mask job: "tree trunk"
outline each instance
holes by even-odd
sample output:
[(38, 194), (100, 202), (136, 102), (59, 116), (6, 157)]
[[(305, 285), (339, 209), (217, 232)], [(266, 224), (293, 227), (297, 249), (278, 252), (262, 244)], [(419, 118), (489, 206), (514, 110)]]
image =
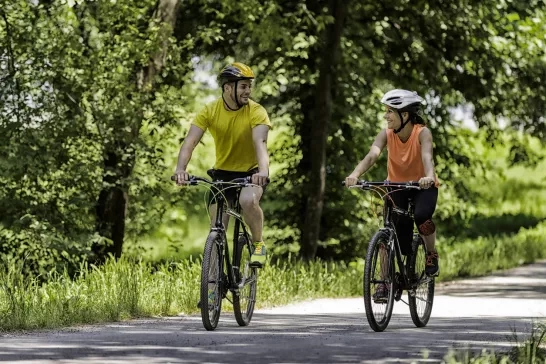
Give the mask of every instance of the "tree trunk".
[(321, 52), (318, 81), (316, 85), (315, 104), (313, 115), (313, 126), (306, 131), (311, 133), (311, 142), (308, 149), (309, 155), (306, 159), (310, 161), (309, 186), (306, 204), (305, 220), (302, 233), (301, 250), (301, 256), (306, 260), (313, 260), (317, 252), (320, 228), (320, 224), (324, 202), (324, 198), (326, 175), (326, 150), (328, 134), (328, 127), (331, 116), (331, 96), (332, 78), (335, 74), (335, 69), (340, 46), (342, 32), (347, 9), (348, 0), (331, 0), (329, 9), (335, 20), (325, 30), (325, 42)]
[[(101, 236), (111, 240), (113, 244), (106, 246), (96, 244), (93, 248), (96, 263), (103, 263), (110, 253), (117, 259), (121, 256), (123, 248), (125, 229), (125, 221), (128, 204), (128, 187), (125, 181), (131, 175), (136, 157), (131, 142), (107, 146), (105, 153), (103, 183), (104, 188), (100, 191), (96, 209), (97, 231)], [(162, 46), (156, 54), (151, 55), (149, 64), (136, 72), (136, 81), (139, 92), (147, 93), (153, 91), (155, 84), (155, 78), (165, 64), (168, 47), (168, 39), (172, 33), (175, 26), (179, 4), (179, 0), (158, 0), (157, 6), (152, 16), (151, 22), (159, 21), (162, 26), (160, 33)], [(142, 119), (142, 114), (137, 120), (133, 135), (135, 142), (138, 137)], [(130, 158), (123, 158), (124, 154)]]
[(125, 178), (132, 172), (132, 166), (126, 169), (125, 173), (118, 172), (119, 151), (112, 151), (107, 153), (104, 162), (104, 167), (105, 173), (103, 177), (103, 186), (109, 186), (102, 189), (100, 193), (96, 208), (97, 225), (96, 229), (100, 236), (107, 238), (111, 240), (111, 245), (96, 244), (93, 248), (93, 252), (95, 255), (95, 259), (94, 263), (103, 263), (110, 253), (116, 258), (120, 258), (122, 252), (124, 237), (126, 212), (128, 204), (128, 196), (127, 189), (114, 183)]

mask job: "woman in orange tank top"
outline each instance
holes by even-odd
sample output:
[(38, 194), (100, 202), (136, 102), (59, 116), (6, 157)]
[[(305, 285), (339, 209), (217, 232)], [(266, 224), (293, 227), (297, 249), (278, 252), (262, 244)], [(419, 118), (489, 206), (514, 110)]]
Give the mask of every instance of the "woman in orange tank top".
[[(435, 248), (436, 230), (432, 218), (437, 203), (439, 183), (434, 170), (432, 134), (425, 124), (419, 113), (423, 99), (415, 92), (404, 90), (397, 89), (387, 92), (380, 101), (386, 106), (385, 118), (387, 122), (387, 128), (380, 131), (367, 154), (345, 181), (347, 187), (355, 185), (359, 177), (367, 171), (374, 165), (385, 146), (387, 146), (388, 156), (387, 168), (388, 172), (387, 180), (394, 182), (419, 182), (421, 190), (403, 190), (391, 194), (394, 204), (402, 208), (406, 208), (410, 197), (414, 199), (414, 220), (420, 234), (423, 238), (427, 249), (427, 261), (425, 270), (428, 275), (435, 276), (439, 275), (438, 255)], [(401, 246), (411, 247), (413, 226), (400, 218), (396, 225), (397, 235), (401, 241)]]

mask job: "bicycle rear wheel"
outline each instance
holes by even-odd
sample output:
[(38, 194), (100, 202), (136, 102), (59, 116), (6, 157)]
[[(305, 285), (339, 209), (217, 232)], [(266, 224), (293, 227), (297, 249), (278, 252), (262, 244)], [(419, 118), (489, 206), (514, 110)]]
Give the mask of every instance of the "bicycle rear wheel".
[(239, 287), (238, 292), (233, 292), (233, 305), (234, 313), (237, 323), (241, 326), (246, 326), (250, 323), (254, 310), (256, 299), (258, 272), (258, 268), (250, 266), (251, 248), (250, 243), (245, 235), (241, 235), (238, 240), (237, 248), (239, 253), (235, 255), (239, 261), (234, 261), (233, 265), (240, 268), (236, 272), (236, 280)]
[(408, 292), (408, 301), (412, 320), (417, 327), (422, 327), (426, 326), (430, 318), (433, 304), (435, 285), (435, 281), (434, 277), (429, 277), (425, 274), (426, 258), (426, 249), (423, 241), (420, 236), (416, 236), (413, 241), (412, 246), (413, 251), (408, 260), (408, 274), (410, 279), (411, 285), (415, 285), (415, 290), (411, 289)]
[(207, 239), (204, 250), (202, 265), (200, 292), (200, 302), (202, 321), (206, 330), (210, 331), (216, 328), (220, 317), (222, 301), (223, 287), (224, 283), (222, 278), (223, 272), (222, 235), (215, 231), (211, 231)]
[[(394, 300), (394, 256), (389, 248), (389, 236), (387, 232), (380, 230), (374, 235), (369, 244), (366, 258), (364, 274), (364, 300), (367, 319), (371, 328), (377, 332), (384, 331), (387, 327), (392, 315)], [(386, 296), (379, 295), (379, 290), (387, 288)]]

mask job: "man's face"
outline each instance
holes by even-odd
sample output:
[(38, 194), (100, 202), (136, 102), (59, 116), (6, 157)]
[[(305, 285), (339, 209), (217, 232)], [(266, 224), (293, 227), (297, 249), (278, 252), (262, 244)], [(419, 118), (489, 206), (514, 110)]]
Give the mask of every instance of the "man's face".
[[(244, 105), (248, 104), (252, 86), (252, 80), (241, 80), (237, 82), (237, 88), (235, 91), (235, 82), (230, 84), (229, 90), (229, 94), (233, 102), (237, 102), (235, 101), (238, 100), (239, 104)], [(235, 97), (235, 92), (237, 96), (237, 100)]]

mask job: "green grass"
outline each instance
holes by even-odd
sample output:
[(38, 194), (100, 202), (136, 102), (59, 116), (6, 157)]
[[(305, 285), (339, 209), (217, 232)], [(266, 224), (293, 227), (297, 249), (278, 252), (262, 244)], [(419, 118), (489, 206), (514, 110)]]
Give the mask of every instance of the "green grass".
[(524, 264), (533, 262), (537, 259), (546, 258), (546, 223), (542, 222), (533, 228), (527, 229), (523, 228), (516, 234), (485, 237), (480, 237), (476, 239), (468, 239), (460, 241), (441, 242), (437, 245), (441, 261), (441, 280), (449, 280), (461, 277), (478, 276), (486, 274), (493, 271), (505, 269)]
[(546, 362), (546, 324), (533, 325), (529, 338), (520, 344), (514, 332), (514, 346), (509, 352), (503, 353), (496, 353), (492, 351), (483, 350), (480, 354), (475, 354), (468, 351), (452, 351), (448, 353), (444, 359), (445, 364), (499, 364), (518, 363), (533, 364)]
[[(6, 266), (0, 271), (0, 330), (12, 330), (50, 328), (79, 324), (122, 320), (127, 318), (197, 313), (196, 304), (198, 300), (200, 268), (199, 260), (189, 259), (178, 262), (154, 264), (124, 258), (118, 261), (111, 260), (99, 268), (82, 267), (80, 275), (71, 280), (67, 274), (46, 276), (47, 283), (42, 285), (35, 279), (25, 279), (21, 273), (22, 265), (13, 263)], [(308, 264), (284, 261), (269, 265), (260, 271), (257, 307), (270, 307), (308, 299), (323, 297), (354, 297), (362, 294), (362, 280), (363, 264), (362, 260), (350, 264), (318, 262)], [(456, 244), (439, 244), (442, 271), (441, 280), (483, 275), (495, 270), (508, 268), (531, 262), (546, 257), (546, 224), (539, 224), (535, 229), (523, 229), (516, 235), (467, 240)]]
[[(148, 263), (122, 259), (118, 261), (111, 260), (101, 267), (88, 270), (83, 267), (82, 272), (76, 279), (72, 280), (66, 275), (59, 275), (48, 277), (48, 283), (40, 286), (37, 280), (23, 278), (20, 264), (11, 264), (0, 273), (0, 330), (10, 330), (52, 328), (76, 324), (123, 320), (134, 317), (188, 314), (197, 312), (196, 304), (198, 300), (200, 269), (200, 261), (187, 260), (176, 263), (165, 263), (154, 267)], [(362, 270), (354, 265), (350, 267), (339, 264), (330, 264), (322, 262), (316, 262), (308, 265), (300, 263), (271, 265), (261, 270), (257, 307), (276, 306), (299, 300), (317, 297), (334, 297), (358, 294)]]

